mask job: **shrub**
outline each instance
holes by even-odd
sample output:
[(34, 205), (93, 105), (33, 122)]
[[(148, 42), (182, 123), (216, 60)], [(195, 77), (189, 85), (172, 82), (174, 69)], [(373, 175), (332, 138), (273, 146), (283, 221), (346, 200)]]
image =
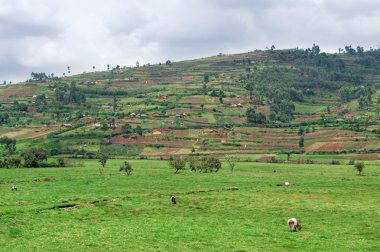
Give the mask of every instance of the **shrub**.
[(57, 163), (58, 167), (65, 167), (66, 165), (66, 161), (63, 157), (59, 157), (57, 160)]
[(123, 171), (127, 173), (127, 175), (131, 175), (132, 171), (133, 173), (133, 169), (132, 167), (128, 161), (124, 161), (123, 165), (120, 167), (120, 171)]
[(336, 160), (332, 160), (331, 163), (333, 165), (340, 165), (340, 161)]
[(39, 167), (41, 164), (41, 162), (47, 160), (48, 156), (46, 150), (36, 147), (35, 148), (31, 148), (22, 153), (22, 156), (24, 160), (24, 166), (27, 167)]
[(175, 173), (177, 173), (181, 170), (184, 170), (186, 165), (186, 160), (181, 157), (175, 157), (171, 156), (168, 162), (169, 162), (169, 166), (175, 170)]
[(354, 164), (356, 170), (358, 171), (358, 175), (360, 176), (365, 166), (363, 162), (357, 162), (356, 164), (355, 162), (355, 166)]

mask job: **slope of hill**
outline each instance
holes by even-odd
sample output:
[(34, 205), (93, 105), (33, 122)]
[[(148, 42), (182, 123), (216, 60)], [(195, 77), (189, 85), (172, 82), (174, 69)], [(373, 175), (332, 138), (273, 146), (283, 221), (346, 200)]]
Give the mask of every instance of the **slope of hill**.
[[(111, 70), (58, 78), (34, 73), (33, 79), (25, 83), (0, 88), (0, 136), (16, 139), (18, 153), (30, 146), (41, 146), (47, 148), (52, 155), (65, 155), (79, 157), (92, 157), (99, 151), (107, 152), (114, 156), (127, 156), (157, 158), (181, 154), (235, 156), (242, 160), (275, 161), (287, 159), (290, 152), (297, 163), (309, 159), (315, 162), (325, 159), (319, 154), (328, 154), (330, 158), (379, 159), (379, 145), (380, 50), (363, 51), (353, 49), (341, 54), (320, 53), (317, 45), (309, 49), (255, 51), (237, 55), (222, 55), (201, 59), (128, 68), (118, 67)], [(304, 154), (315, 154), (311, 158)]]

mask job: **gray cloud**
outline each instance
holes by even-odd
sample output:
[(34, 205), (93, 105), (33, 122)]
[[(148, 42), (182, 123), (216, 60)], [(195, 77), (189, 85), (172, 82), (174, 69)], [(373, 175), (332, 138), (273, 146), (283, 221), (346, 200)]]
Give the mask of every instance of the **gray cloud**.
[(0, 79), (18, 81), (27, 79), (32, 71), (41, 71), (61, 75), (70, 65), (73, 73), (89, 72), (94, 64), (97, 69), (105, 69), (107, 64), (132, 66), (138, 60), (142, 63), (158, 63), (169, 59), (173, 61), (214, 55), (220, 52), (233, 53), (262, 49), (273, 44), (278, 48), (309, 47), (316, 42), (324, 51), (336, 51), (338, 47), (343, 47), (350, 44), (354, 46), (359, 45), (366, 47), (377, 46), (380, 40), (380, 32), (377, 28), (380, 24), (380, 4), (378, 0), (347, 1), (331, 0), (158, 0), (110, 0), (106, 2), (95, 0), (67, 1), (53, 0), (0, 0)]

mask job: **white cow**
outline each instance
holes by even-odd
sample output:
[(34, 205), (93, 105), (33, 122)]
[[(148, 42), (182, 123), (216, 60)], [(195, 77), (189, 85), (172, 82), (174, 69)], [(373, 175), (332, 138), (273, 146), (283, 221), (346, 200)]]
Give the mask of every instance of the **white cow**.
[(298, 223), (298, 222), (296, 218), (290, 218), (288, 221), (288, 223), (289, 231), (292, 232), (300, 231), (302, 229), (302, 225)]

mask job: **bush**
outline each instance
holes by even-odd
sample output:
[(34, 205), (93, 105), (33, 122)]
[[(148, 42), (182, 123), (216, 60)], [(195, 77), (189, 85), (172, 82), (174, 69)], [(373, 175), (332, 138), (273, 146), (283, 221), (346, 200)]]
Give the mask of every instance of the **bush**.
[(331, 163), (333, 165), (340, 165), (340, 161), (336, 160), (332, 160)]
[(174, 169), (175, 169), (175, 173), (178, 173), (178, 171), (186, 169), (185, 168), (186, 164), (186, 160), (181, 157), (175, 157), (171, 156), (169, 160), (169, 166)]
[(222, 164), (218, 158), (214, 157), (203, 157), (199, 158), (190, 158), (189, 161), (190, 170), (196, 172), (196, 171), (203, 172), (218, 172), (221, 168)]
[(365, 166), (363, 162), (357, 162), (356, 164), (355, 162), (355, 166), (354, 164), (356, 170), (358, 171), (358, 175), (360, 176)]
[(132, 167), (128, 161), (124, 161), (123, 165), (120, 167), (120, 171), (123, 171), (127, 173), (127, 175), (131, 175), (132, 171), (133, 173), (133, 169)]
[(35, 148), (31, 148), (22, 153), (22, 156), (24, 160), (24, 166), (27, 167), (40, 167), (42, 161), (46, 161), (48, 157), (46, 150), (36, 147)]
[(65, 167), (67, 162), (66, 161), (63, 157), (59, 157), (57, 160), (57, 163), (58, 167)]

